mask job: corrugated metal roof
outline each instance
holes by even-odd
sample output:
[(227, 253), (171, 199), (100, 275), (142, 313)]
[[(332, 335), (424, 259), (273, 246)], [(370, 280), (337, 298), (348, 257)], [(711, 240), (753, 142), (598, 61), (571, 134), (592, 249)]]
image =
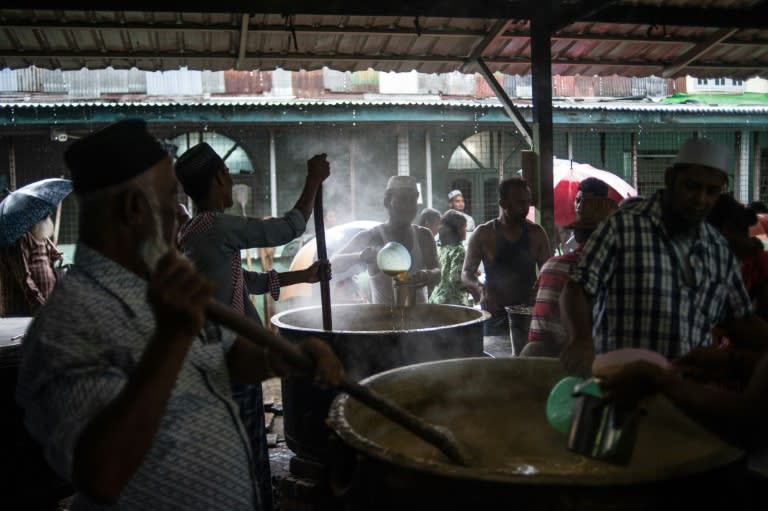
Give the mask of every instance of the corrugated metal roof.
[[(401, 71), (416, 69), (424, 73), (446, 73), (460, 68), (480, 45), (488, 43), (481, 53), (491, 69), (510, 75), (530, 74), (530, 23), (524, 18), (536, 2), (520, 1), (512, 3), (521, 6), (520, 19), (510, 21), (498, 34), (490, 34), (497, 21), (490, 10), (487, 18), (338, 15), (297, 15), (181, 12), (23, 10), (0, 9), (0, 67), (22, 68), (33, 64), (41, 68), (70, 70), (84, 67), (157, 70), (177, 69), (183, 66), (200, 70), (259, 69), (317, 70), (324, 66), (339, 71), (375, 69)], [(679, 76), (684, 75), (746, 77), (758, 75), (768, 76), (768, 21), (759, 0), (621, 0), (596, 13), (582, 13), (587, 20), (566, 25), (554, 34), (552, 49), (553, 74), (566, 75)], [(562, 10), (580, 4), (576, 0), (561, 1)], [(750, 17), (751, 7), (762, 8)], [(332, 10), (333, 5), (318, 8)]]
[[(231, 96), (237, 95), (298, 96), (311, 98), (370, 93), (386, 93), (388, 89), (397, 89), (399, 93), (441, 95), (451, 97), (496, 97), (491, 88), (481, 75), (455, 72), (443, 74), (408, 73), (392, 75), (371, 70), (359, 72), (340, 72), (325, 68), (321, 71), (212, 71), (178, 70), (161, 72), (107, 69), (103, 70), (54, 71), (27, 68), (18, 70), (4, 70), (0, 72), (0, 93), (59, 93), (74, 99), (98, 99), (104, 95), (129, 94), (156, 95), (168, 97), (208, 94)], [(615, 76), (597, 77), (553, 76), (553, 96), (590, 96), (613, 97), (646, 96), (653, 97), (668, 96), (675, 92), (686, 92), (685, 88), (677, 87), (672, 80), (655, 77), (633, 78)], [(531, 76), (513, 76), (496, 73), (496, 78), (511, 98), (530, 98), (532, 94)], [(34, 80), (25, 79), (34, 75)]]
[[(389, 106), (415, 106), (461, 108), (502, 108), (500, 102), (494, 98), (475, 100), (430, 99), (422, 97), (412, 98), (400, 96), (386, 98), (346, 99), (308, 99), (255, 97), (217, 98), (205, 99), (199, 98), (179, 99), (156, 99), (140, 101), (132, 100), (39, 102), (25, 101), (21, 98), (17, 101), (0, 101), (0, 109), (19, 108), (25, 109), (34, 108), (46, 109), (51, 108), (90, 107), (115, 109), (145, 107), (175, 107), (179, 106), (192, 107), (233, 106), (294, 107)], [(691, 113), (768, 114), (768, 105), (700, 105), (680, 104), (670, 105), (651, 102), (623, 101), (586, 100), (577, 102), (571, 101), (564, 101), (552, 103), (555, 110), (651, 112)], [(526, 102), (519, 102), (516, 106), (521, 109), (531, 109), (532, 105)]]

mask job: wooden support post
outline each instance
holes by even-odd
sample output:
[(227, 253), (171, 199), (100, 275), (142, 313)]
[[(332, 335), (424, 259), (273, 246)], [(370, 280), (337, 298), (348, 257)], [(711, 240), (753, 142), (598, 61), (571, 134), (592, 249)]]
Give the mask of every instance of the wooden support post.
[(541, 224), (548, 236), (552, 246), (557, 244), (557, 235), (554, 222), (553, 161), (553, 126), (552, 93), (551, 58), (551, 33), (546, 8), (541, 8), (535, 13), (531, 23), (532, 90), (533, 96), (534, 148), (539, 157), (539, 176)]
[(752, 194), (752, 201), (761, 201), (761, 173), (762, 175), (761, 161), (760, 133), (753, 132), (752, 137), (752, 177), (753, 181)]

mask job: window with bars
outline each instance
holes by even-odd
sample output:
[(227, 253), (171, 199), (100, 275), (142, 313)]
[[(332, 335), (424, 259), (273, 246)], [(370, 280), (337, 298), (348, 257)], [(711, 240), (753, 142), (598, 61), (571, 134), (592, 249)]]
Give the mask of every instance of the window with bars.
[(666, 169), (673, 164), (675, 153), (642, 153), (638, 152), (637, 160), (638, 182), (638, 193), (646, 197), (650, 197), (658, 190), (664, 188), (664, 174)]
[(483, 219), (490, 219), (495, 218), (499, 215), (498, 196), (499, 181), (498, 178), (488, 178), (484, 180), (483, 184), (484, 204)]
[(474, 170), (497, 169), (502, 165), (505, 174), (511, 175), (519, 169), (521, 164), (520, 151), (528, 148), (527, 144), (517, 131), (484, 131), (473, 135), (462, 141), (452, 154), (449, 164), (449, 169), (462, 170)]

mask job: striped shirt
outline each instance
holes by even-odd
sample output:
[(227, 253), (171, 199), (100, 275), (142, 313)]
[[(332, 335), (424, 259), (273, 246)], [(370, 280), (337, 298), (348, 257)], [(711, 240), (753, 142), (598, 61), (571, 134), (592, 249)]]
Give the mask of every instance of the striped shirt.
[(62, 255), (53, 247), (53, 243), (49, 240), (41, 241), (35, 238), (30, 232), (26, 232), (21, 238), (9, 246), (0, 248), (0, 316), (32, 316), (41, 305), (45, 303), (56, 282), (56, 276), (54, 270), (54, 262), (61, 259)]
[(575, 251), (564, 255), (552, 257), (545, 262), (541, 269), (537, 286), (538, 290), (533, 309), (528, 339), (529, 342), (547, 342), (559, 346), (565, 345), (566, 337), (565, 329), (562, 323), (559, 304), (560, 296), (568, 280), (571, 267), (578, 261), (581, 250), (581, 246)]
[[(81, 243), (77, 249), (74, 267), (58, 285), (34, 319), (23, 342), (16, 398), (24, 409), (26, 427), (40, 444), (49, 463), (64, 479), (71, 480), (74, 451), (81, 431), (122, 391), (155, 330), (154, 315), (147, 302), (147, 283), (136, 275)], [(72, 511), (109, 509), (132, 510), (208, 510), (237, 511), (254, 510), (258, 501), (251, 466), (253, 462), (247, 435), (238, 417), (237, 405), (232, 401), (225, 355), (235, 337), (209, 323), (192, 344), (178, 375), (159, 428), (141, 465), (122, 491), (114, 508), (102, 506), (83, 495), (77, 495), (71, 507)]]
[(581, 285), (593, 298), (593, 338), (597, 353), (625, 347), (641, 347), (657, 351), (669, 358), (677, 357), (701, 345), (710, 343), (712, 326), (731, 318), (745, 317), (750, 311), (750, 301), (741, 278), (738, 265), (723, 237), (706, 222), (701, 223), (687, 249), (687, 265), (691, 275), (687, 279), (685, 268), (670, 236), (663, 224), (661, 204), (663, 191), (659, 191), (651, 198), (620, 210), (609, 217), (590, 237), (577, 264), (571, 269), (571, 280)]

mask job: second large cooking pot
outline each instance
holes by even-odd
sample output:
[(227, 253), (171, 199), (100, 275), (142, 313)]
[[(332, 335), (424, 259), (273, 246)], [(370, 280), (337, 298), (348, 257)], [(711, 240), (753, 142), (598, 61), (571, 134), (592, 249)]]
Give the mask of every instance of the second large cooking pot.
[(745, 494), (739, 491), (745, 472), (744, 452), (723, 442), (688, 418), (664, 398), (654, 398), (643, 405), (648, 413), (639, 420), (635, 450), (629, 465), (623, 466), (581, 456), (569, 450), (567, 438), (547, 424), (545, 405), (549, 391), (565, 375), (558, 360), (527, 358), (476, 358), (411, 365), (373, 376), (361, 382), (417, 415), (451, 431), (471, 456), (467, 467), (452, 464), (435, 448), (346, 395), (339, 396), (332, 405), (328, 422), (339, 437), (331, 457), (333, 486), (348, 499), (346, 509), (372, 511), (404, 508), (457, 509), (493, 509), (621, 511), (700, 509), (738, 509), (737, 500)]
[[(386, 305), (366, 304), (334, 305), (332, 309), (334, 330), (328, 333), (322, 329), (322, 316), (320, 307), (309, 307), (282, 312), (271, 319), (284, 338), (298, 342), (310, 335), (325, 339), (342, 362), (351, 379), (356, 380), (397, 367), (421, 362), (483, 355), (483, 323), (490, 315), (486, 312), (463, 306), (423, 304), (398, 310)], [(286, 442), (291, 449), (301, 456), (323, 461), (326, 457), (328, 432), (325, 422), (330, 404), (336, 393), (322, 390), (304, 380), (287, 378), (282, 385)]]

